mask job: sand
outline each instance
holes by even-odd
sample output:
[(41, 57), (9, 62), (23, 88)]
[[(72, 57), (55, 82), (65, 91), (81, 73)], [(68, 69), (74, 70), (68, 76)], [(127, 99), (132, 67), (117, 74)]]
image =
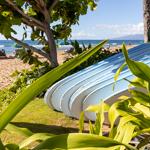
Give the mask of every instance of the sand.
[[(14, 79), (11, 76), (12, 73), (17, 70), (20, 71), (24, 69), (27, 69), (31, 67), (27, 64), (25, 64), (21, 61), (18, 59), (12, 58), (10, 59), (0, 59), (0, 89), (4, 88), (8, 86), (12, 83)], [(58, 51), (58, 60), (60, 64), (63, 62), (66, 56), (66, 54), (62, 51)], [(111, 51), (115, 50), (117, 47), (118, 49), (122, 47), (118, 46), (118, 47), (114, 46), (116, 47), (111, 47)], [(127, 47), (128, 49), (133, 47), (136, 45), (131, 45), (133, 46), (129, 46)]]
[[(0, 57), (0, 89), (4, 88), (8, 86), (13, 82), (14, 78), (11, 77), (11, 74), (15, 71), (17, 70), (20, 71), (24, 69), (28, 69), (31, 67), (27, 64), (25, 64), (20, 60), (15, 58), (5, 59), (3, 58), (2, 60)], [(65, 56), (63, 51), (59, 51), (58, 54), (58, 59), (59, 63), (62, 63), (64, 59)]]

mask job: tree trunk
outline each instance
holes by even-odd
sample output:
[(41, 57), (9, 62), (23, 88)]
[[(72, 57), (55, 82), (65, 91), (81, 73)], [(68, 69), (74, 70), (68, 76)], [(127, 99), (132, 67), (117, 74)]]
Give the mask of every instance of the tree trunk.
[(49, 62), (50, 64), (51, 62), (51, 60), (49, 55), (43, 51), (41, 51), (41, 50), (36, 48), (36, 47), (31, 46), (26, 43), (22, 42), (22, 41), (15, 38), (11, 36), (11, 37), (8, 38), (12, 40), (23, 47), (33, 51), (34, 52), (46, 58)]
[(49, 56), (51, 60), (51, 67), (54, 68), (58, 66), (59, 64), (58, 65), (57, 54), (57, 50), (56, 45), (53, 34), (50, 27), (51, 20), (50, 19), (50, 13), (48, 9), (47, 8), (46, 4), (44, 0), (40, 0), (38, 1), (40, 6), (41, 6), (41, 11), (45, 19), (45, 21), (43, 22), (45, 30), (45, 33), (47, 37), (49, 50)]
[(48, 41), (49, 50), (49, 54), (51, 62), (51, 67), (54, 68), (58, 66), (59, 64), (58, 65), (57, 54), (57, 50), (55, 41), (52, 33), (48, 22), (45, 22), (45, 31)]
[(144, 41), (145, 43), (150, 42), (150, 0), (143, 0), (144, 2)]

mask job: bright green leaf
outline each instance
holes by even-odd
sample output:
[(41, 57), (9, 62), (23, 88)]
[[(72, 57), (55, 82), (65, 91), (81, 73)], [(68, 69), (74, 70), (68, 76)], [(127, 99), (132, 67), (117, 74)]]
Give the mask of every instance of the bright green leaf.
[(130, 150), (134, 150), (137, 149), (129, 145), (125, 144), (123, 144), (112, 139), (106, 137), (96, 136), (98, 135), (81, 134), (65, 134), (67, 135), (62, 135), (56, 136), (52, 138), (48, 139), (40, 144), (40, 145), (33, 149), (33, 150), (50, 149), (52, 150), (57, 149), (70, 149), (74, 150), (75, 149), (79, 149), (84, 148), (82, 149), (91, 148), (101, 148), (101, 147), (105, 148), (109, 148), (115, 146), (124, 146), (128, 149)]
[(12, 101), (5, 111), (0, 115), (0, 132), (4, 129), (7, 124), (27, 105), (30, 101), (44, 90), (45, 90), (49, 87), (60, 78), (71, 70), (78, 66), (86, 60), (100, 49), (107, 41), (108, 40), (106, 40), (96, 46), (88, 51), (86, 51), (81, 54), (75, 58), (59, 66), (41, 77), (37, 80), (31, 85), (24, 90), (16, 99)]

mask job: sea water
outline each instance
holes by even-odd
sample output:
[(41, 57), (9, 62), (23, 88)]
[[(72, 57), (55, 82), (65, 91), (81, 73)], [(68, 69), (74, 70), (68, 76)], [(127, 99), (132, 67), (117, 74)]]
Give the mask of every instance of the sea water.
[[(6, 54), (12, 54), (16, 49), (15, 44), (17, 44), (13, 41), (9, 40), (0, 40), (0, 50), (3, 49), (6, 51)], [(145, 42), (142, 40), (109, 40), (108, 44), (111, 46), (123, 45), (121, 44), (124, 43), (128, 45), (139, 45)], [(77, 40), (81, 46), (83, 43), (86, 46), (90, 44), (93, 46), (101, 42), (103, 40)], [(37, 43), (39, 42), (35, 41), (27, 40), (25, 42), (30, 45), (35, 46), (35, 47), (40, 49), (41, 48), (43, 47)], [(57, 43), (58, 45), (58, 50), (65, 50), (68, 46), (69, 48), (69, 45), (65, 45), (63, 41), (60, 41)], [(60, 45), (62, 46), (59, 47), (59, 45)], [(73, 39), (72, 41), (74, 41)]]

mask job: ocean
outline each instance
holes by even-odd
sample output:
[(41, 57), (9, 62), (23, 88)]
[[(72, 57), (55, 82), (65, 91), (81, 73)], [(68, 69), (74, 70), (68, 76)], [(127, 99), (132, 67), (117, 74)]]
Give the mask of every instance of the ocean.
[[(15, 47), (15, 42), (10, 40), (0, 40), (0, 50), (3, 49), (5, 50), (6, 54), (10, 54), (14, 52), (16, 48)], [(128, 45), (130, 44), (131, 45), (139, 45), (145, 42), (142, 40), (109, 40), (108, 44), (111, 46), (122, 45), (122, 43), (124, 43)], [(95, 45), (102, 41), (103, 40), (77, 40), (79, 43), (80, 44), (82, 45), (84, 42), (84, 45), (88, 45), (90, 44), (94, 46)], [(38, 42), (36, 41), (26, 40), (25, 42), (29, 44), (30, 45), (34, 46), (38, 48), (42, 48), (42, 45), (38, 45)], [(64, 45), (62, 41), (59, 41), (58, 46), (59, 44), (62, 46), (57, 49), (59, 50), (65, 50), (68, 46), (69, 45)]]

